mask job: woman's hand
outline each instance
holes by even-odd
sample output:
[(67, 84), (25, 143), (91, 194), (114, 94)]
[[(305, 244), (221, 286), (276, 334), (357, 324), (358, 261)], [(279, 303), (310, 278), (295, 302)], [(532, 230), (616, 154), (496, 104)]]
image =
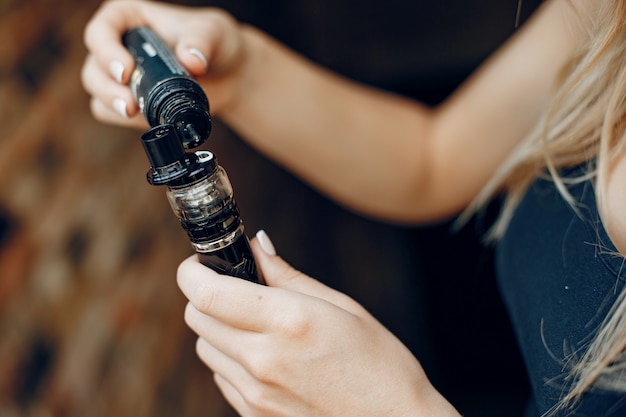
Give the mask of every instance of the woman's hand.
[(200, 264), (194, 256), (183, 262), (178, 269), (178, 284), (190, 301), (185, 314), (186, 322), (200, 337), (197, 344), (197, 354), (215, 373), (215, 379), (227, 400), (244, 417), (278, 416), (319, 417), (459, 416), (453, 407), (442, 398), (430, 384), (417, 360), (394, 336), (352, 299), (295, 270), (276, 255), (267, 235), (261, 232), (251, 243), (260, 269), (268, 285), (263, 286), (218, 274)]
[(233, 81), (237, 78), (235, 74), (243, 61), (243, 43), (240, 25), (223, 10), (212, 8), (191, 8), (138, 0), (105, 1), (87, 25), (85, 31), (85, 43), (89, 52), (82, 70), (82, 84), (91, 97), (92, 112), (97, 119), (109, 123), (144, 128), (148, 127), (132, 97), (128, 84), (134, 65), (133, 59), (121, 42), (123, 33), (132, 28), (140, 26), (149, 26), (163, 38), (192, 76), (196, 77), (209, 96), (212, 113), (217, 113), (232, 99)]

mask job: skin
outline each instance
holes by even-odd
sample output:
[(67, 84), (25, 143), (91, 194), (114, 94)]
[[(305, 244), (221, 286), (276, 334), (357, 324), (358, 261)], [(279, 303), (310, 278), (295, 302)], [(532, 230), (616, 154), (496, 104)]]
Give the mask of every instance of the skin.
[(453, 407), (432, 387), (418, 362), (404, 346), (354, 300), (295, 270), (279, 257), (261, 249), (258, 239), (253, 239), (251, 243), (259, 267), (269, 285), (265, 287), (213, 273), (199, 263), (194, 256), (183, 262), (178, 270), (178, 284), (190, 301), (185, 312), (185, 321), (200, 337), (197, 344), (197, 354), (215, 373), (215, 380), (225, 397), (242, 416), (301, 416), (305, 417), (334, 416), (460, 416)]
[[(86, 28), (86, 44), (91, 53), (83, 72), (83, 83), (93, 98), (94, 115), (101, 120), (145, 128), (126, 84), (134, 63), (118, 40), (124, 30), (142, 24), (151, 24), (174, 47), (180, 60), (200, 81), (210, 99), (212, 111), (261, 151), (341, 203), (358, 212), (388, 220), (411, 222), (431, 221), (451, 216), (467, 205), (515, 145), (524, 135), (546, 108), (561, 68), (568, 60), (581, 35), (571, 21), (577, 18), (564, 0), (549, 1), (519, 33), (489, 60), (456, 92), (437, 108), (428, 108), (416, 102), (360, 85), (331, 73), (307, 61), (252, 27), (242, 26), (221, 11), (200, 8), (192, 13), (181, 8), (169, 8), (146, 2), (108, 2)], [(116, 83), (108, 72), (109, 63), (114, 60), (122, 62), (125, 68), (122, 85)], [(120, 97), (128, 103), (129, 120), (123, 120), (112, 109), (113, 99)], [(201, 50), (210, 65), (205, 69), (198, 58), (187, 51), (191, 47)], [(369, 169), (375, 160), (377, 170)]]
[[(578, 17), (566, 0), (548, 0), (527, 24), (439, 107), (429, 108), (411, 100), (357, 84), (317, 66), (255, 29), (241, 24), (223, 11), (211, 8), (191, 9), (150, 2), (129, 0), (105, 2), (85, 29), (85, 43), (89, 51), (82, 73), (83, 86), (91, 96), (92, 113), (102, 122), (147, 129), (127, 86), (134, 61), (119, 42), (123, 31), (139, 25), (152, 25), (172, 48), (181, 62), (206, 90), (213, 112), (262, 152), (342, 204), (358, 212), (389, 221), (413, 223), (433, 221), (449, 217), (467, 205), (546, 108), (561, 70), (584, 35), (575, 22)], [(267, 287), (221, 276), (199, 264), (195, 256), (183, 261), (178, 271), (178, 285), (189, 300), (184, 319), (199, 336), (197, 350), (199, 356), (215, 373), (215, 380), (230, 403), (243, 416), (360, 416), (456, 416), (460, 415), (432, 387), (418, 362), (399, 341), (353, 300), (294, 270), (275, 254), (272, 247), (253, 239), (252, 246)], [(610, 197), (600, 209), (610, 234), (620, 249), (626, 226), (618, 215), (626, 203)], [(618, 160), (606, 184), (609, 194), (626, 180), (626, 164)], [(114, 60), (124, 65), (121, 83), (116, 82), (109, 69)], [(575, 0), (583, 13), (591, 13), (598, 0)], [(127, 118), (112, 109), (115, 98), (126, 101)], [(208, 65), (191, 52), (191, 48), (203, 53)]]

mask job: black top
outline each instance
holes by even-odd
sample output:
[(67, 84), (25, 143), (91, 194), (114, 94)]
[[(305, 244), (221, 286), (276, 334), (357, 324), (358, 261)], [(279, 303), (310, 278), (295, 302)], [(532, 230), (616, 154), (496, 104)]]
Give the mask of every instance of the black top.
[[(574, 186), (570, 190), (581, 206), (582, 219), (578, 217), (557, 191), (551, 180), (539, 179), (532, 185), (516, 211), (506, 234), (498, 246), (496, 254), (496, 266), (500, 288), (514, 327), (531, 382), (534, 400), (530, 402), (526, 416), (539, 416), (549, 410), (558, 400), (564, 387), (564, 378), (567, 372), (565, 361), (571, 353), (585, 346), (606, 315), (624, 285), (623, 258), (615, 256), (616, 250), (605, 231), (599, 217), (595, 201), (593, 185), (589, 182)], [(626, 416), (626, 395), (594, 390), (586, 394), (574, 412), (558, 414), (581, 416)]]

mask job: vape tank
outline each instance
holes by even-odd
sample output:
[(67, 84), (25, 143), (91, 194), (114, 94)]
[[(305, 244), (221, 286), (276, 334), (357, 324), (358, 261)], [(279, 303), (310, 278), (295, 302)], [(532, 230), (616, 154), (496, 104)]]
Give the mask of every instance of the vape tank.
[(154, 32), (147, 28), (141, 27), (127, 31), (122, 41), (136, 60), (136, 68), (131, 77), (130, 87), (140, 108), (151, 128), (141, 136), (141, 142), (151, 165), (146, 180), (152, 185), (166, 185), (166, 194), (173, 210), (178, 218), (201, 262), (220, 273), (261, 283), (241, 217), (233, 196), (232, 187), (224, 170), (210, 151), (186, 152), (206, 142), (211, 130), (211, 121), (208, 108), (208, 101), (202, 89), (176, 60), (171, 52)]

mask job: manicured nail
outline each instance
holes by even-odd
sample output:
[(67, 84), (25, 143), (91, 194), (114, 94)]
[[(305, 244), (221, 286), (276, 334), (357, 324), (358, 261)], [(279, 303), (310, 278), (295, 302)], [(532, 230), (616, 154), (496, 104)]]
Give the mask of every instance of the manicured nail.
[(189, 53), (199, 59), (203, 65), (204, 68), (207, 68), (208, 64), (207, 60), (203, 53), (199, 50), (195, 48), (191, 48), (187, 50)]
[(264, 230), (261, 230), (257, 232), (256, 236), (259, 242), (261, 247), (266, 254), (271, 256), (275, 256), (276, 255), (276, 251), (274, 246), (272, 242), (267, 234)]
[(109, 66), (109, 69), (110, 73), (113, 77), (118, 83), (122, 83), (122, 80), (124, 71), (124, 67), (122, 63), (118, 61), (112, 61)]
[(113, 101), (113, 107), (116, 112), (121, 116), (125, 118), (128, 118), (127, 109), (127, 104), (123, 99), (119, 98), (115, 98)]

